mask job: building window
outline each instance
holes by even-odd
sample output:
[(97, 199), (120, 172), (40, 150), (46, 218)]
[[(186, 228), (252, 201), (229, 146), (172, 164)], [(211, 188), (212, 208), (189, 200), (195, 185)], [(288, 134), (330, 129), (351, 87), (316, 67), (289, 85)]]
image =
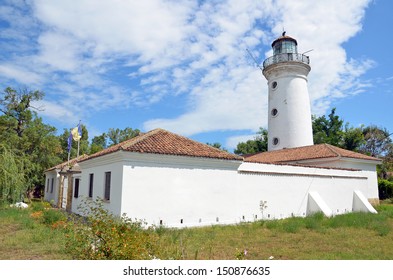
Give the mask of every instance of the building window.
[(49, 190), (49, 178), (47, 179), (46, 192), (50, 191)]
[(111, 179), (111, 172), (105, 172), (105, 181), (104, 198), (106, 200), (110, 200), (110, 195)]
[(74, 197), (77, 198), (79, 197), (79, 187), (80, 179), (75, 179), (74, 193)]
[(279, 138), (275, 137), (274, 137), (272, 141), (273, 145), (275, 145), (275, 146), (279, 144)]
[(276, 81), (273, 81), (271, 85), (272, 89), (275, 90), (277, 88), (278, 84)]
[(50, 193), (53, 193), (54, 185), (54, 178), (51, 179), (51, 184)]
[(93, 197), (93, 190), (94, 174), (92, 173), (90, 174), (89, 175), (89, 190), (88, 197), (91, 198)]
[(278, 110), (275, 108), (271, 110), (271, 115), (274, 117), (276, 117), (278, 113)]

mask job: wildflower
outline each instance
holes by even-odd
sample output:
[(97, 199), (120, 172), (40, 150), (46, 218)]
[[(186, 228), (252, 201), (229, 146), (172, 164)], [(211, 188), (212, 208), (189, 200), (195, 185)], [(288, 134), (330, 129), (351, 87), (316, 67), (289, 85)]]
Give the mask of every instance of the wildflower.
[(272, 260), (274, 259), (274, 256), (271, 256), (267, 259)]

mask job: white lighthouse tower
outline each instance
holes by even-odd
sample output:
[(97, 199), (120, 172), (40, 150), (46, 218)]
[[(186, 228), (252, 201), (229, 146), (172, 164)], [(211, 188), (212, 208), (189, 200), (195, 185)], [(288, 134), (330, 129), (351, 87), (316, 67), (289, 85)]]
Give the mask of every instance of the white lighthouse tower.
[(307, 76), (311, 69), (309, 65), (309, 57), (303, 54), (297, 53), (297, 41), (293, 38), (286, 36), (284, 31), (281, 37), (277, 38), (272, 44), (273, 52), (273, 56), (266, 59), (263, 63), (263, 74), (268, 81), (268, 106), (269, 110), (268, 121), (268, 135), (269, 139), (268, 148), (269, 151), (280, 149), (313, 145), (313, 140), (311, 116), (310, 103), (307, 84)]

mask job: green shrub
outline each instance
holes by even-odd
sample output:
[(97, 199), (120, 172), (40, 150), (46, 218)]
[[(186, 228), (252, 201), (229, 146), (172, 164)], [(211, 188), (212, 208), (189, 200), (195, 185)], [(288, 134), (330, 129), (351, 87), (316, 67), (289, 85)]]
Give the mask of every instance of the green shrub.
[(67, 250), (75, 259), (104, 260), (152, 259), (158, 256), (157, 245), (158, 235), (150, 228), (145, 229), (142, 221), (136, 220), (132, 220), (124, 215), (121, 217), (116, 216), (103, 207), (102, 201), (85, 201), (85, 205), (80, 208), (85, 217), (85, 222), (81, 222), (81, 219), (76, 219), (69, 228), (70, 230), (67, 241)]
[(62, 212), (60, 210), (52, 209), (48, 209), (43, 211), (42, 219), (44, 224), (48, 225), (52, 225), (60, 221), (65, 221), (66, 219), (66, 215)]

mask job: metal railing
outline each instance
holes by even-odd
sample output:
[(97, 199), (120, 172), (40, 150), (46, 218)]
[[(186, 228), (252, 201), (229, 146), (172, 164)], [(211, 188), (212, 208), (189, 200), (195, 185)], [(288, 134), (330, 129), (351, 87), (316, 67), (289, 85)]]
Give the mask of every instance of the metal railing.
[(292, 61), (301, 62), (307, 64), (311, 63), (310, 62), (310, 60), (308, 56), (298, 53), (281, 53), (283, 54), (278, 54), (268, 58), (263, 62), (263, 68), (265, 68), (271, 65), (276, 63)]

